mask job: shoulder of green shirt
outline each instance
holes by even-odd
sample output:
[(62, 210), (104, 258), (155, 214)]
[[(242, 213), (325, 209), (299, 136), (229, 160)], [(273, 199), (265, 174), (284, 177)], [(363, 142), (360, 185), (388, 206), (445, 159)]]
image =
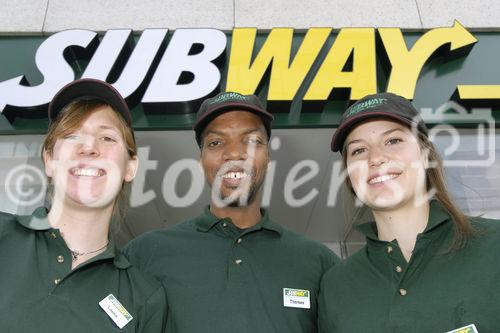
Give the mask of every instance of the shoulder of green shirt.
[(500, 246), (500, 220), (495, 219), (485, 218), (480, 216), (478, 217), (469, 217), (471, 224), (476, 232), (476, 236), (473, 236), (473, 240), (483, 241), (486, 240), (490, 240), (496, 245)]
[(18, 215), (13, 214), (4, 212), (0, 212), (0, 235), (1, 235), (8, 230), (11, 229), (15, 228), (18, 224)]
[(322, 243), (313, 239), (306, 235), (297, 233), (283, 226), (283, 234), (289, 237), (292, 242), (302, 243), (305, 247), (310, 248), (314, 248), (317, 252), (316, 254), (321, 258), (325, 265), (325, 271), (334, 265), (340, 262), (339, 258), (332, 250)]
[(0, 220), (13, 220), (13, 221), (17, 219), (17, 215), (14, 214), (1, 211), (0, 212)]
[(18, 215), (13, 214), (5, 212), (0, 211), (0, 221), (1, 223), (8, 222), (13, 222), (17, 221), (18, 217)]
[(133, 266), (137, 267), (140, 271), (146, 271), (150, 261), (154, 257), (159, 246), (159, 244), (165, 245), (163, 237), (167, 237), (171, 234), (183, 229), (187, 229), (185, 224), (193, 224), (193, 220), (187, 220), (170, 227), (156, 230), (152, 230), (144, 233), (129, 241), (125, 246), (123, 250), (123, 253)]
[[(134, 282), (140, 287), (143, 298), (142, 304), (139, 309), (144, 316), (145, 317), (140, 319), (150, 326), (151, 317), (155, 317), (154, 321), (160, 320), (161, 324), (154, 326), (162, 327), (164, 319), (162, 314), (156, 312), (167, 312), (167, 304), (166, 293), (163, 286), (159, 281), (149, 274), (143, 272), (133, 266), (126, 269), (127, 273)], [(19, 227), (28, 231), (31, 230), (23, 227), (19, 220), (20, 216), (13, 214), (4, 212), (0, 212), (0, 236), (7, 232), (16, 228)]]
[[(124, 253), (131, 263), (141, 269), (147, 270), (148, 264), (156, 252), (159, 244), (164, 244), (166, 240), (162, 238), (174, 236), (178, 233), (191, 232), (196, 232), (196, 218), (189, 219), (168, 228), (150, 231), (143, 234), (130, 241), (125, 247)], [(337, 255), (325, 245), (302, 234), (297, 233), (281, 225), (283, 235), (291, 242), (297, 242), (297, 245), (312, 249), (324, 266), (325, 271), (340, 261)]]
[[(477, 232), (477, 234), (473, 237), (472, 241), (485, 242), (500, 247), (500, 220), (481, 217), (468, 217), (472, 225)], [(368, 264), (366, 253), (366, 244), (364, 247), (343, 261), (337, 264), (326, 272), (324, 276), (325, 280), (335, 277), (340, 277), (344, 274), (347, 274), (351, 271), (361, 269)]]
[(369, 263), (366, 259), (366, 244), (364, 247), (344, 260), (337, 262), (334, 266), (327, 270), (322, 279), (322, 284), (333, 279), (342, 279), (343, 276), (350, 276), (351, 272), (356, 272), (360, 270), (365, 268)]
[(469, 219), (472, 225), (476, 227), (476, 226), (479, 227), (484, 226), (487, 228), (498, 232), (500, 229), (500, 220), (497, 219), (487, 218), (480, 216), (476, 216), (474, 217), (469, 217)]
[(154, 234), (154, 230), (143, 234), (131, 240), (127, 243), (123, 249), (123, 253), (132, 265), (133, 267), (137, 267), (139, 270), (143, 271), (150, 259), (154, 254), (155, 244), (148, 240), (151, 238), (151, 234)]

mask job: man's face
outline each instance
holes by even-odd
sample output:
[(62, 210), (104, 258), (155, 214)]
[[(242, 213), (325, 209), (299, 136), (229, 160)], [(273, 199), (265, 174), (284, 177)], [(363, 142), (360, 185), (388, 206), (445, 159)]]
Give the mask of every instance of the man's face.
[(251, 112), (243, 111), (231, 111), (218, 116), (208, 124), (203, 133), (200, 162), (203, 168), (207, 180), (212, 189), (212, 203), (220, 207), (229, 206), (234, 207), (250, 205), (257, 198), (265, 178), (269, 157), (267, 133), (260, 117)]

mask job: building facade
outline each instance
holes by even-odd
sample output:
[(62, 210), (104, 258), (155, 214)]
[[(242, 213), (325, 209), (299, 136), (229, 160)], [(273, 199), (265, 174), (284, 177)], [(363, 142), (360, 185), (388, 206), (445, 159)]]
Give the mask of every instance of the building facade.
[(125, 95), (133, 111), (142, 168), (132, 188), (130, 213), (118, 233), (121, 243), (148, 230), (172, 225), (196, 214), (208, 203), (209, 193), (197, 163), (199, 151), (190, 128), (197, 107), (204, 98), (224, 89), (257, 94), (276, 118), (271, 144), (271, 163), (264, 188), (263, 204), (278, 222), (323, 242), (339, 254), (350, 255), (364, 242), (352, 228), (354, 220), (370, 218), (345, 206), (340, 185), (343, 179), (340, 158), (329, 150), (330, 139), (344, 109), (352, 101), (372, 92), (390, 90), (411, 98), (435, 131), (435, 140), (444, 155), (451, 189), (459, 205), (471, 214), (500, 218), (500, 190), (497, 123), (500, 94), (500, 64), (497, 59), (500, 37), (500, 4), (495, 1), (323, 1), (241, 1), (237, 0), (195, 1), (0, 1), (0, 134), (0, 179), (4, 186), (0, 194), (0, 210), (27, 214), (35, 207), (44, 203), (45, 182), (40, 157), (40, 142), (48, 123), (44, 113), (51, 94), (67, 82), (82, 76), (98, 77), (114, 84)]

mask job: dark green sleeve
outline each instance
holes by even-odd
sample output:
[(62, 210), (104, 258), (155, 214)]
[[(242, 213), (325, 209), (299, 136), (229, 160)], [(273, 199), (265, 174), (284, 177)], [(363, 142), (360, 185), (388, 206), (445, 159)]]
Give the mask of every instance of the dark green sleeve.
[(141, 242), (140, 239), (133, 239), (127, 243), (123, 250), (123, 254), (124, 254), (133, 266), (142, 271), (146, 271), (147, 269), (148, 263), (151, 257), (151, 253), (146, 248), (145, 242)]
[(329, 304), (327, 294), (326, 292), (328, 283), (326, 281), (328, 274), (324, 274), (320, 286), (319, 294), (318, 299), (318, 323), (319, 333), (332, 333), (337, 332), (332, 324), (332, 319), (329, 313)]
[(13, 215), (7, 213), (1, 212), (0, 213), (0, 237), (3, 236), (8, 233), (8, 228), (13, 226), (15, 221), (15, 219)]
[(166, 331), (167, 323), (168, 304), (167, 303), (165, 288), (161, 287), (151, 296), (150, 296), (138, 313), (138, 322), (137, 333), (162, 333)]
[(341, 260), (339, 258), (332, 250), (325, 246), (325, 251), (323, 251), (324, 253), (322, 254), (323, 258), (323, 273), (324, 273), (329, 270), (329, 269), (335, 265), (339, 264)]

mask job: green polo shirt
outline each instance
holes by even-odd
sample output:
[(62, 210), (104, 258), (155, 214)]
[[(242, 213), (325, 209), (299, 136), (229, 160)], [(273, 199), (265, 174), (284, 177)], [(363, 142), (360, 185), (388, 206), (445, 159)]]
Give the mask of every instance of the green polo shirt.
[[(202, 215), (166, 230), (149, 232), (130, 242), (125, 249), (125, 253), (134, 265), (162, 279), (167, 292), (169, 304), (169, 320), (167, 332), (185, 333), (214, 332), (220, 333), (317, 332), (317, 298), (321, 275), (339, 260), (326, 246), (293, 232), (270, 220), (266, 211), (262, 211), (263, 217), (259, 223), (248, 229), (238, 229), (229, 218), (220, 218), (213, 216), (207, 207)], [(291, 300), (287, 298), (288, 305), (294, 304), (305, 308), (284, 306), (284, 293), (304, 296)], [(309, 291), (301, 294), (283, 288)]]
[(320, 332), (340, 332), (345, 333), (376, 332), (392, 333), (399, 332), (430, 332), (443, 333), (474, 324), (480, 333), (492, 332), (500, 332), (500, 221), (472, 217), (471, 223), (481, 233), (469, 241), (466, 246), (457, 252), (448, 251), (453, 235), (454, 224), (447, 212), (438, 201), (432, 201), (428, 224), (424, 232), (418, 235), (413, 254), (409, 263), (404, 259), (396, 240), (389, 242), (378, 240), (375, 223), (362, 224), (359, 229), (366, 235), (367, 245), (343, 263), (336, 266), (325, 274), (321, 284), (320, 307)]
[[(55, 333), (70, 333), (143, 332), (149, 333), (162, 332), (165, 325), (166, 302), (164, 290), (156, 280), (132, 267), (128, 260), (119, 252), (111, 241), (106, 251), (71, 271), (71, 254), (58, 229), (52, 229), (48, 222), (45, 208), (41, 207), (30, 216), (17, 216), (0, 212), (0, 316), (0, 332), (5, 333), (9, 332), (30, 333), (34, 332)], [(99, 302), (112, 293), (133, 318), (121, 331), (99, 305)]]

